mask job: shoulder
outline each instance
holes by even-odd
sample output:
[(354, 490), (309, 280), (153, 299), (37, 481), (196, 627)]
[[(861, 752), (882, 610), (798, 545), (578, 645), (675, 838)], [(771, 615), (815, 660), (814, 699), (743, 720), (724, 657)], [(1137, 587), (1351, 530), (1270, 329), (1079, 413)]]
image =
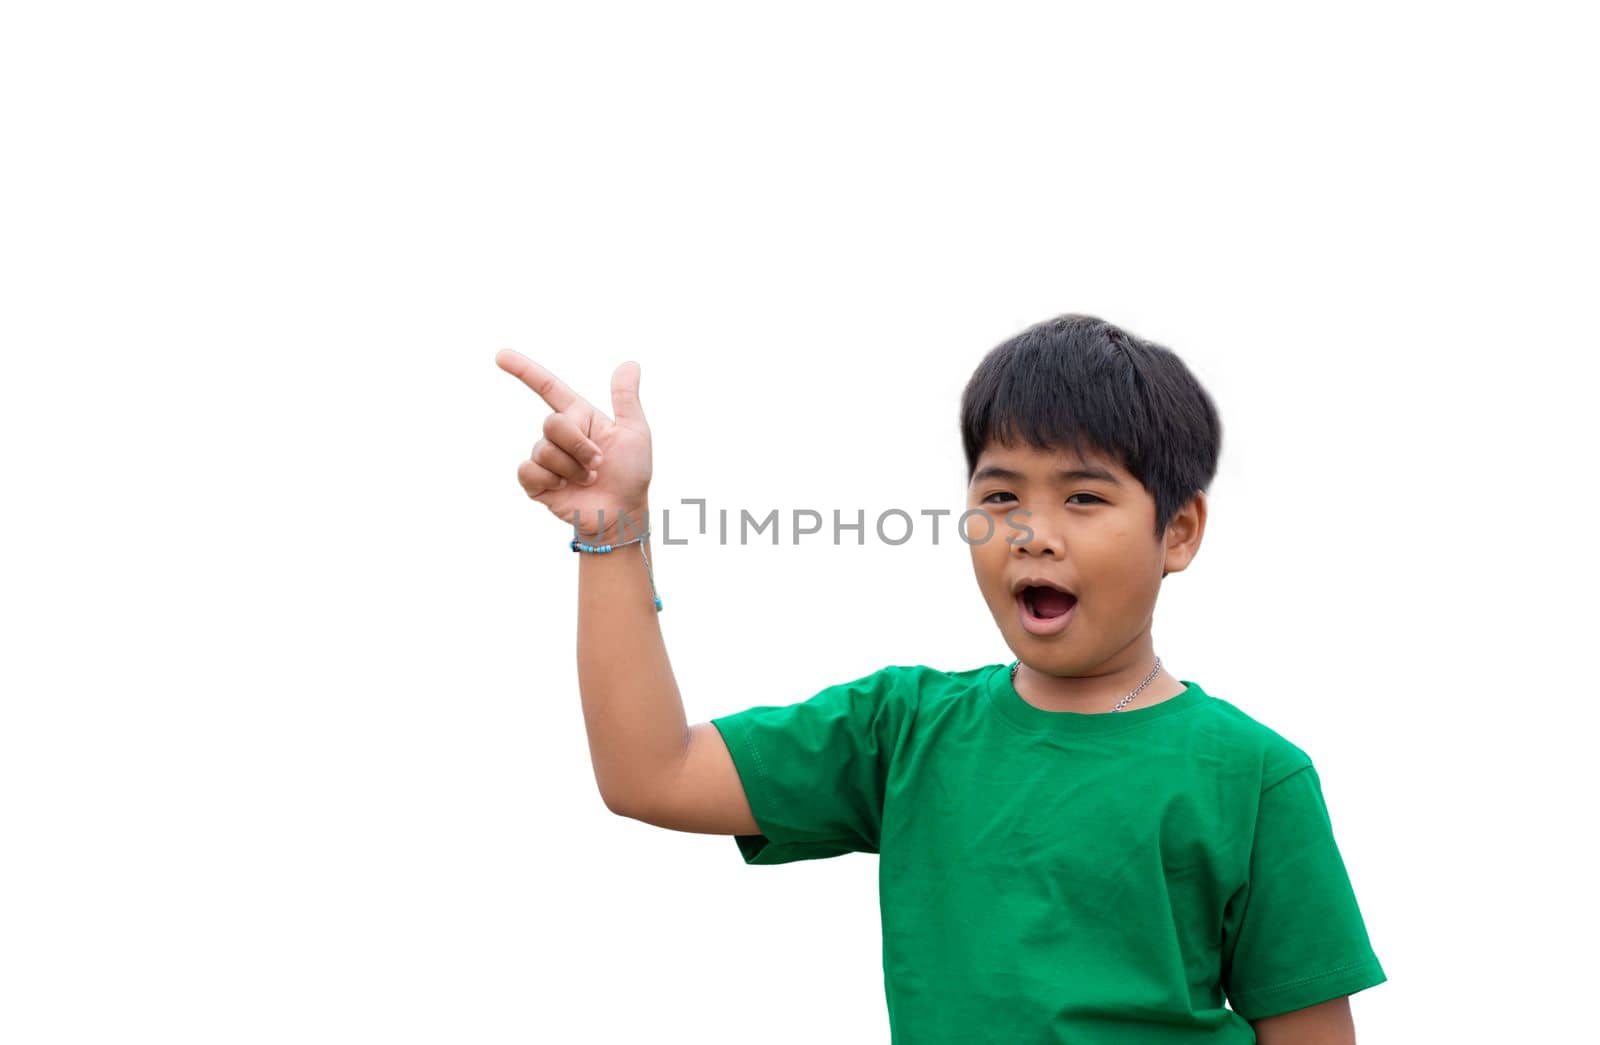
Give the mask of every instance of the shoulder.
[(950, 670), (919, 664), (887, 664), (864, 676), (833, 686), (829, 690), (848, 692), (853, 700), (870, 705), (877, 714), (890, 716), (908, 723), (923, 717), (939, 717), (948, 711), (970, 705), (974, 697), (981, 696), (996, 671), (1004, 670), (1004, 664), (990, 664), (966, 669)]
[(884, 700), (901, 704), (913, 709), (925, 707), (964, 696), (981, 686), (994, 665), (955, 671), (942, 669), (923, 664), (889, 664), (850, 684), (868, 687)]
[(1202, 713), (1193, 717), (1195, 726), (1228, 750), (1231, 759), (1254, 767), (1258, 773), (1260, 790), (1264, 790), (1313, 765), (1313, 760), (1302, 747), (1231, 702), (1208, 691)]
[(991, 664), (962, 670), (946, 670), (922, 664), (890, 664), (882, 667), (858, 681), (871, 683), (907, 696), (936, 698), (945, 695), (958, 695), (983, 685), (989, 677), (1001, 665)]
[(892, 670), (898, 671), (908, 699), (925, 711), (934, 711), (945, 706), (968, 704), (974, 696), (983, 696), (1007, 668), (1006, 663), (990, 663), (967, 668), (943, 669), (922, 665), (898, 666)]
[(859, 676), (828, 684), (805, 702), (820, 706), (848, 708), (852, 714), (865, 715), (878, 719), (898, 719), (912, 713), (926, 700), (933, 699), (948, 687), (946, 673), (922, 664), (887, 664)]
[(876, 717), (896, 715), (947, 695), (965, 691), (977, 684), (981, 669), (963, 673), (952, 673), (920, 664), (888, 664), (862, 674), (825, 684), (816, 681), (808, 696), (795, 697), (789, 703), (771, 702), (757, 705), (735, 714), (790, 712), (802, 710), (809, 714), (825, 712)]

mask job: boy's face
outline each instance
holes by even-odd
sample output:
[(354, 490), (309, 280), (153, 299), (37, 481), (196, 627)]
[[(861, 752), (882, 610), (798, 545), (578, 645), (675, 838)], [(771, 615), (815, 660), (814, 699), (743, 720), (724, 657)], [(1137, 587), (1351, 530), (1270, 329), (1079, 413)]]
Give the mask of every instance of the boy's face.
[[(966, 533), (980, 590), (1012, 651), (1032, 668), (1058, 676), (1087, 676), (1120, 670), (1148, 655), (1152, 616), (1163, 573), (1183, 570), (1197, 550), (1205, 518), (1205, 495), (1202, 491), (1172, 519), (1163, 538), (1154, 536), (1155, 500), (1145, 488), (1110, 457), (1094, 454), (1083, 460), (1068, 450), (1041, 451), (1025, 443), (1010, 447), (992, 441), (979, 457), (968, 491)], [(1029, 601), (1014, 586), (1025, 577), (1042, 578), (1078, 597), (1075, 603), (1059, 598)], [(1056, 474), (1067, 469), (1104, 473), (1070, 476)]]

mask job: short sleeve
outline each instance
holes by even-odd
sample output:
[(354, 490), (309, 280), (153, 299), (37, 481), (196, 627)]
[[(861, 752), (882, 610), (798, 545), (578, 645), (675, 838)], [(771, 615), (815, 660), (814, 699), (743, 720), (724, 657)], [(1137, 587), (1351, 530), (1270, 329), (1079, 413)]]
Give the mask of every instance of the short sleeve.
[(907, 667), (890, 666), (858, 679), (830, 686), (804, 701), (786, 706), (757, 706), (711, 720), (724, 737), (761, 834), (734, 837), (747, 864), (775, 864), (878, 850), (888, 764), (900, 729)]
[(1230, 898), (1224, 913), (1223, 982), (1233, 1011), (1251, 1021), (1314, 1005), (1386, 982), (1386, 976), (1372, 948), (1344, 862), (1338, 849), (1316, 769), (1309, 763), (1261, 792), (1246, 884)]

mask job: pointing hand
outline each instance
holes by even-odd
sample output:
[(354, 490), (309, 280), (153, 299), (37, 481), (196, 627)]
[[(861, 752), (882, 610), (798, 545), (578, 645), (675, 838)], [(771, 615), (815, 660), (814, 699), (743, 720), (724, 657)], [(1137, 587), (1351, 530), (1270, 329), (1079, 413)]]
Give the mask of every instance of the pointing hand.
[[(640, 369), (636, 361), (623, 362), (613, 373), (611, 395), (614, 419), (590, 404), (544, 367), (512, 350), (501, 350), (495, 357), (496, 364), (540, 395), (553, 411), (544, 419), (543, 436), (534, 446), (530, 458), (519, 465), (516, 476), (529, 497), (543, 504), (570, 527), (577, 513), (577, 533), (588, 543), (616, 538), (625, 540), (638, 536), (645, 524), (648, 485), (652, 474), (651, 438), (638, 397)], [(624, 532), (619, 532), (618, 525), (624, 512), (628, 515)]]

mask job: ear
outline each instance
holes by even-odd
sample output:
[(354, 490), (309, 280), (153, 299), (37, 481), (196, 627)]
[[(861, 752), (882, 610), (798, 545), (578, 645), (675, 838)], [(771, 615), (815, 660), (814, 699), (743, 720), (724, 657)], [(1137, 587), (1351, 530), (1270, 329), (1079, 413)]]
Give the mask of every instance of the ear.
[(1193, 560), (1197, 554), (1203, 537), (1207, 514), (1207, 497), (1202, 489), (1174, 515), (1165, 532), (1164, 545), (1163, 578), (1171, 573), (1182, 572)]

